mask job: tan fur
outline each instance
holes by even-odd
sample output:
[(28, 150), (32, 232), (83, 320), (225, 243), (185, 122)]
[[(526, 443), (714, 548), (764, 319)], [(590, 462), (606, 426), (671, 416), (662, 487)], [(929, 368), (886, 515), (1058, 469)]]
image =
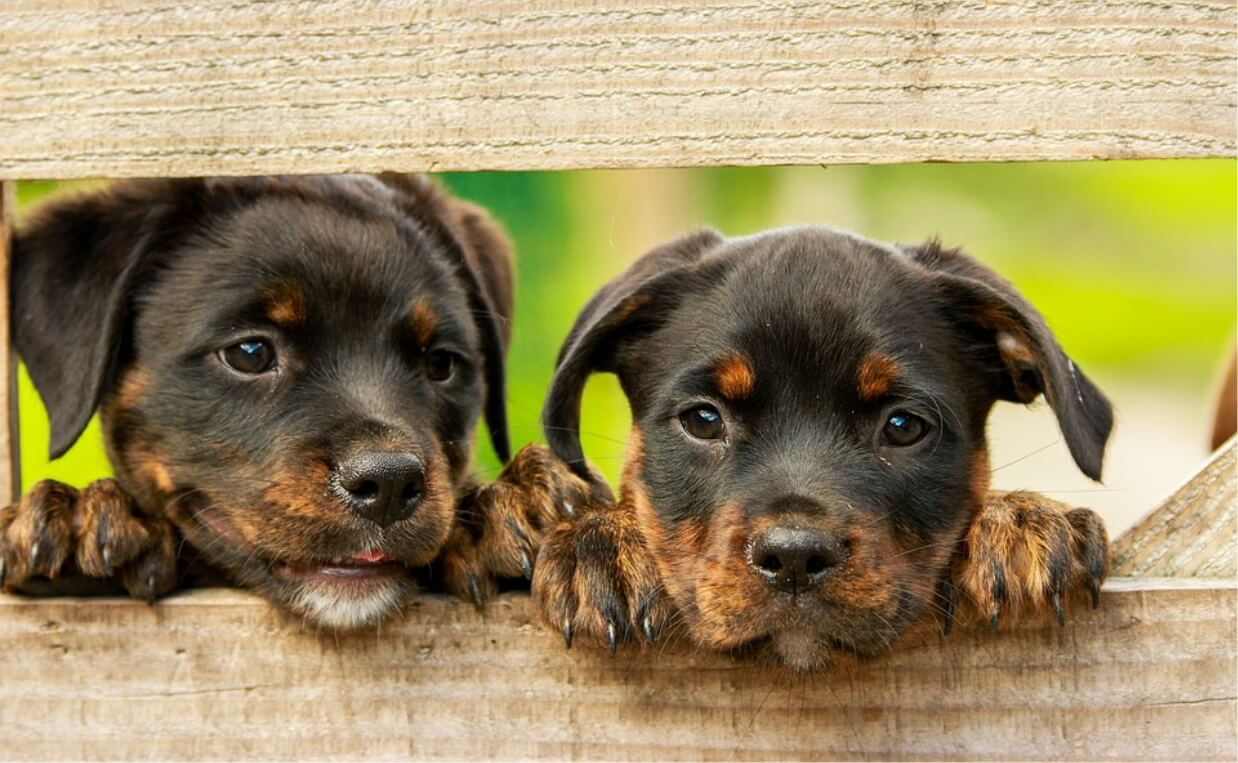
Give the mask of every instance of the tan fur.
[(275, 286), (264, 294), (266, 314), (271, 321), (282, 328), (290, 328), (301, 324), (307, 319), (307, 307), (304, 293), (300, 286), (291, 282), (283, 282)]
[[(1089, 551), (1107, 555), (1107, 539), (1103, 524), (1095, 514), (1085, 509), (1077, 509), (1033, 493), (1014, 492), (990, 494), (967, 531), (964, 540), (965, 553), (955, 565), (952, 578), (982, 617), (999, 616), (1004, 619), (1016, 617), (1021, 610), (1041, 611), (1053, 604), (1054, 595), (1063, 600), (1066, 593), (1083, 586), (1091, 572), (1081, 562)], [(1108, 561), (1106, 555), (1103, 569), (1107, 569)]]
[(899, 367), (890, 357), (874, 352), (866, 356), (861, 362), (858, 369), (857, 382), (859, 397), (866, 401), (875, 401), (886, 395), (899, 374)]
[(496, 578), (517, 578), (526, 575), (534, 564), (545, 533), (568, 513), (587, 510), (590, 487), (543, 446), (529, 444), (517, 454), (494, 482), (471, 489), (460, 502), (457, 511), (459, 519), (436, 563), (448, 590), (463, 598), (485, 601), (497, 592)]
[(413, 332), (420, 346), (424, 347), (430, 344), (437, 330), (438, 317), (432, 306), (426, 300), (418, 299), (411, 307), (409, 311), (409, 322)]
[(750, 363), (739, 352), (732, 352), (723, 356), (714, 366), (715, 381), (720, 394), (729, 399), (735, 401), (746, 399), (753, 393), (755, 382), (755, 375)]

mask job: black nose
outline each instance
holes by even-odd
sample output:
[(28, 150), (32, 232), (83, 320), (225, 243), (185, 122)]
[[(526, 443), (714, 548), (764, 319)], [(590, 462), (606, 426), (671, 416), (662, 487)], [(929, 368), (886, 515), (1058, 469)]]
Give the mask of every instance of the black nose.
[(842, 562), (845, 555), (844, 550), (834, 536), (822, 530), (775, 526), (767, 530), (758, 537), (752, 547), (751, 564), (774, 589), (795, 594), (808, 591), (818, 585), (825, 577), (829, 570)]
[(399, 452), (369, 452), (346, 460), (337, 467), (335, 489), (340, 498), (359, 515), (383, 527), (411, 516), (425, 492), (425, 470), (420, 460), (414, 454)]

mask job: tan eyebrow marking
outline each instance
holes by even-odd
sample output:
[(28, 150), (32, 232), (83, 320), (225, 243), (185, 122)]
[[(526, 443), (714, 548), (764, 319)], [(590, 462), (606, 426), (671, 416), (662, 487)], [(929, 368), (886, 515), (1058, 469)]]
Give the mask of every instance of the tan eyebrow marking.
[(858, 389), (860, 398), (867, 401), (879, 399), (886, 394), (899, 374), (899, 367), (890, 357), (874, 352), (866, 356), (860, 363), (858, 373)]
[(419, 344), (423, 346), (428, 345), (433, 338), (437, 327), (438, 316), (434, 309), (423, 299), (417, 299), (412, 305), (409, 312), (409, 322), (413, 332)]
[(718, 360), (714, 367), (715, 378), (719, 392), (725, 397), (734, 400), (743, 400), (752, 394), (755, 384), (755, 377), (752, 367), (742, 355), (735, 351), (730, 351)]
[(282, 328), (287, 328), (301, 324), (306, 320), (307, 313), (305, 297), (303, 292), (299, 286), (293, 282), (283, 281), (267, 289), (264, 295), (266, 314), (271, 321)]

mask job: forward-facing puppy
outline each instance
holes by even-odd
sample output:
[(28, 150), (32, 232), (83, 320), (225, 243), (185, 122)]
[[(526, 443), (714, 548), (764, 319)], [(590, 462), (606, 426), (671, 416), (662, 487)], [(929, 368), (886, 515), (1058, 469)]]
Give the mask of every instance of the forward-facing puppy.
[[(132, 595), (152, 599), (176, 586), (181, 537), (198, 557), (316, 624), (341, 628), (368, 625), (397, 610), (414, 585), (411, 569), (438, 559), (453, 591), (476, 598), (493, 588), (491, 576), (521, 574), (543, 521), (520, 508), (553, 504), (524, 498), (511, 480), (538, 485), (545, 454), (526, 450), (499, 483), (478, 494), (469, 468), (476, 424), (483, 413), (499, 458), (509, 456), (504, 403), (504, 358), (513, 307), (509, 244), (484, 211), (448, 196), (424, 178), (395, 175), (145, 181), (127, 182), (46, 205), (14, 238), (12, 320), (16, 345), (51, 416), (51, 456), (64, 454), (98, 408), (115, 477), (78, 490), (45, 480), (15, 505), (0, 510), (0, 580), (9, 589), (71, 573), (119, 579)], [(480, 509), (516, 512), (510, 517), (485, 517)]]
[(948, 629), (960, 589), (991, 623), (1023, 608), (1055, 610), (1060, 623), (1067, 593), (1089, 589), (1095, 605), (1107, 566), (1107, 538), (1099, 516), (1028, 493), (990, 494), (985, 422), (995, 401), (1048, 399), (1079, 468), (1097, 480), (1112, 419), (1110, 404), (1061, 349), (1039, 314), (1002, 278), (962, 254), (931, 243), (913, 248), (885, 245), (826, 228), (805, 227), (728, 240), (706, 230), (651, 251), (599, 292), (581, 313), (562, 350), (543, 418), (554, 451), (588, 478), (579, 437), (581, 395), (587, 377), (596, 370), (616, 373), (632, 408), (633, 423), (618, 504), (608, 505), (606, 487), (595, 482), (595, 507), (554, 528), (543, 545), (534, 579), (534, 593), (546, 621), (569, 641), (582, 634), (614, 647), (634, 635), (652, 641), (673, 621), (697, 644), (720, 650), (765, 652), (798, 669), (886, 652), (924, 612), (944, 612)]

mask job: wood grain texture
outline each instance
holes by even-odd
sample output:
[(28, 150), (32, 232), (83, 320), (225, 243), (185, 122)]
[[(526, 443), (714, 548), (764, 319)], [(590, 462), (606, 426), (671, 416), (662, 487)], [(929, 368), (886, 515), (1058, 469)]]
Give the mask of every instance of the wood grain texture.
[(16, 501), (19, 496), (20, 486), (19, 434), (18, 423), (16, 370), (17, 362), (11, 343), (9, 325), (10, 319), (9, 296), (10, 250), (10, 237), (16, 221), (16, 183), (0, 181), (0, 500), (9, 503)]
[(404, 0), (234, 3), (203, 0), (9, 0), (0, 6), (0, 179), (405, 170), (533, 169), (815, 163), (1233, 156), (1236, 144), (1238, 13), (1232, 0), (1012, 0), (1004, 2), (805, 0), (771, 3), (748, 0), (560, 0), (549, 2), (467, 0), (409, 3)]
[(1232, 438), (1216, 451), (1205, 465), (1180, 488), (1114, 542), (1111, 549), (1114, 574), (1137, 576), (1238, 578), (1238, 438)]
[(1055, 625), (1019, 624), (997, 633), (963, 631), (945, 640), (927, 637), (857, 671), (803, 677), (673, 647), (611, 656), (579, 646), (568, 652), (559, 638), (532, 623), (527, 596), (507, 594), (482, 617), (465, 604), (429, 596), (410, 607), (405, 620), (374, 635), (335, 639), (309, 634), (252, 597), (233, 591), (200, 591), (172, 598), (154, 608), (123, 600), (32, 600), (0, 596), (0, 643), (5, 644), (0, 705), (0, 757), (23, 759), (265, 759), (454, 758), (765, 759), (806, 758), (1235, 759), (1238, 730), (1234, 583), (1221, 581), (1117, 579), (1108, 584), (1100, 610), (1076, 609), (1060, 637)]

